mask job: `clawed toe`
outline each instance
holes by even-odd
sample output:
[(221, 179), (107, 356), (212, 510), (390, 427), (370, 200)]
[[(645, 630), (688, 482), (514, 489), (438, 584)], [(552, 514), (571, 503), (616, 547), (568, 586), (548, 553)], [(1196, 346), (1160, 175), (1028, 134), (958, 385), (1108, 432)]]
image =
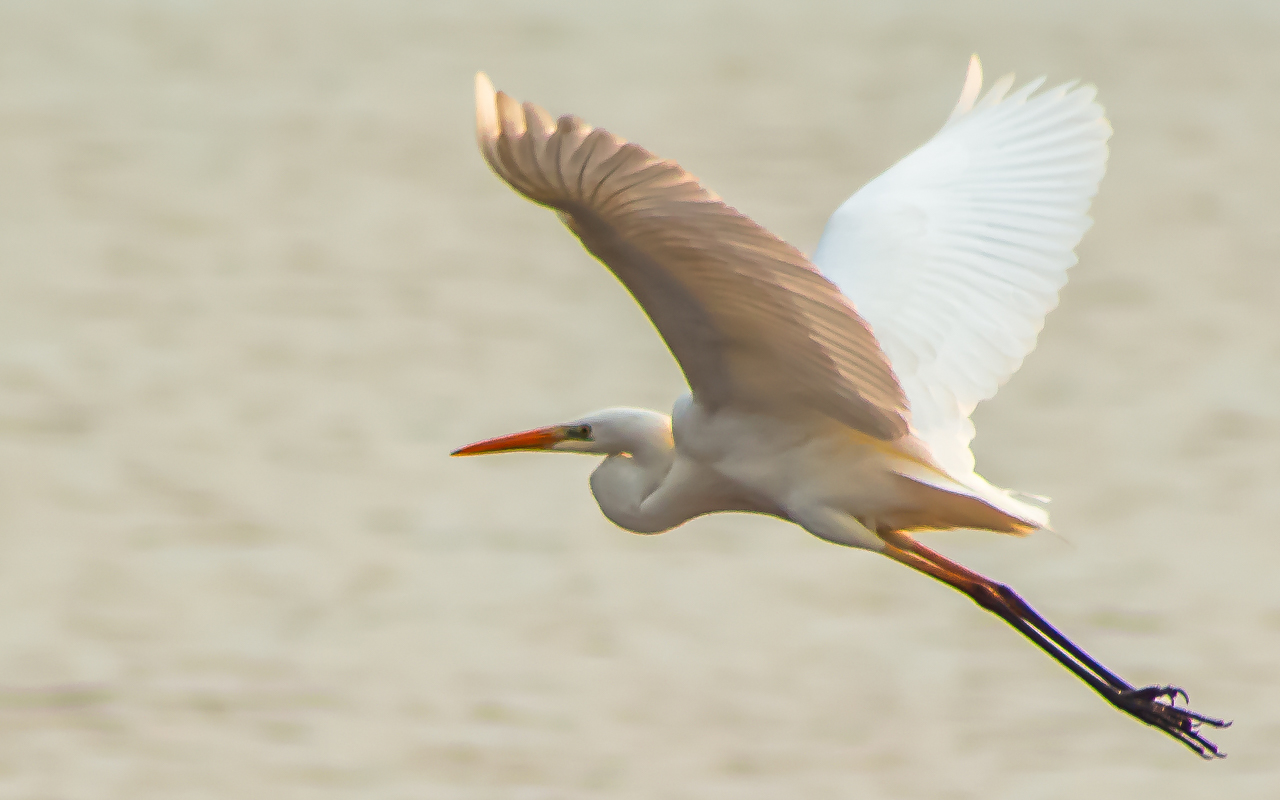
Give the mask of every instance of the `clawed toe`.
[(1217, 728), (1229, 727), (1231, 722), (1202, 715), (1176, 706), (1177, 700), (1180, 696), (1185, 704), (1190, 702), (1185, 691), (1178, 687), (1168, 686), (1150, 686), (1141, 688), (1118, 692), (1113, 701), (1117, 707), (1138, 719), (1167, 732), (1204, 758), (1209, 759), (1226, 757), (1214, 743), (1204, 738), (1198, 731), (1202, 724)]
[(1127, 693), (1136, 698), (1150, 701), (1154, 701), (1163, 698), (1167, 698), (1170, 706), (1176, 706), (1178, 697), (1181, 697), (1184, 703), (1189, 703), (1189, 698), (1186, 692), (1181, 687), (1167, 686), (1150, 686), (1133, 690)]

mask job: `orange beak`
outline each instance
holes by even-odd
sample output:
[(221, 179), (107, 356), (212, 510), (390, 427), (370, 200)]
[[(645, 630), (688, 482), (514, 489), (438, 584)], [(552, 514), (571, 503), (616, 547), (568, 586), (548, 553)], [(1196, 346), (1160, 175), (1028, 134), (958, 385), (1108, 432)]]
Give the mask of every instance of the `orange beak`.
[(507, 435), (485, 440), (456, 449), (450, 454), (454, 456), (462, 456), (503, 452), (545, 450), (566, 439), (563, 425), (554, 425), (546, 427)]

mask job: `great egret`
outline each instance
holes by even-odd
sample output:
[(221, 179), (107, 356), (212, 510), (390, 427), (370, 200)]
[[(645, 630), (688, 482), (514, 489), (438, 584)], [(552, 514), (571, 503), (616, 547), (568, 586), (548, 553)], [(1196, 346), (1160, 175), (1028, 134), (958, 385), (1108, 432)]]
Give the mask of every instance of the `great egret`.
[(524, 450), (568, 451), (606, 456), (591, 477), (591, 489), (606, 518), (631, 531), (655, 534), (712, 511), (745, 511), (774, 515), (834, 543), (876, 551), (958, 589), (1017, 629), (1118, 709), (1169, 734), (1206, 759), (1223, 755), (1198, 729), (1230, 724), (1177, 706), (1182, 689), (1170, 686), (1133, 687), (1072, 643), (1011, 590), (928, 549), (912, 538), (916, 531), (967, 528), (1022, 535), (1049, 526), (1046, 511), (986, 482), (973, 471), (971, 412), (1021, 365), (1076, 260), (1073, 250), (1090, 223), (1088, 207), (1104, 172), (1110, 127), (1091, 87), (1062, 86), (1036, 94), (1043, 78), (1008, 95), (1013, 76), (1000, 80), (979, 100), (982, 68), (973, 57), (958, 104), (938, 134), (839, 206), (825, 229), (812, 261), (720, 200), (680, 167), (569, 115), (555, 120), (541, 108), (497, 92), (483, 72), (476, 77), (477, 135), (482, 155), (497, 175), (530, 200), (551, 208), (639, 302), (679, 363), (692, 391), (677, 399), (671, 416), (633, 408), (607, 409), (570, 422), (477, 442), (452, 453), (466, 455)]

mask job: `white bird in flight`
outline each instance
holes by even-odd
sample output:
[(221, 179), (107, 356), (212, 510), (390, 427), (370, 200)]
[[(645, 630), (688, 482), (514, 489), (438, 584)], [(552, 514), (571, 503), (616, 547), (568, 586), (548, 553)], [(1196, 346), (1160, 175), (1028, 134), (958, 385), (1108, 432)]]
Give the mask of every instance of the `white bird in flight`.
[(476, 77), (477, 135), (482, 154), (495, 173), (526, 198), (550, 208), (639, 302), (679, 363), (690, 387), (668, 415), (635, 408), (610, 408), (573, 421), (478, 442), (454, 451), (454, 456), (536, 449), (606, 456), (589, 481), (603, 515), (626, 530), (659, 533), (707, 512), (740, 511), (774, 515), (834, 543), (878, 552), (963, 591), (1065, 666), (1116, 708), (1171, 735), (1206, 759), (1223, 755), (1198, 729), (1229, 724), (1176, 706), (1183, 690), (1170, 686), (1133, 687), (1072, 643), (1011, 590), (917, 543), (916, 532), (963, 528), (1023, 535), (1049, 526), (1045, 510), (991, 485), (973, 471), (971, 412), (1014, 373), (1030, 350), (1076, 259), (1073, 250), (1091, 223), (1087, 211), (1105, 170), (1110, 127), (1091, 87), (1062, 86), (1036, 94), (1043, 78), (1010, 93), (1012, 75), (1000, 80), (979, 100), (983, 73), (975, 55), (954, 111), (935, 137), (850, 197), (831, 217), (811, 260), (726, 204), (679, 166), (570, 115), (555, 120), (541, 108), (497, 92), (483, 72)]

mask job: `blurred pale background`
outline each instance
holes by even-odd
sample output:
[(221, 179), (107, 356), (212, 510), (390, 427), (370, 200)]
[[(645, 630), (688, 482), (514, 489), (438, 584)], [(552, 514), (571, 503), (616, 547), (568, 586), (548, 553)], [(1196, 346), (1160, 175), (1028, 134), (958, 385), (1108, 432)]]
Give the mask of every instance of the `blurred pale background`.
[[(1276, 797), (1280, 784), (1280, 419), (1277, 143), (1280, 139), (1280, 15), (1268, 4), (651, 3), (647, 4), (299, 2), (10, 2), (0, 5), (0, 796), (7, 798), (1003, 798)], [(726, 199), (808, 252), (839, 201), (936, 131), (956, 99), (970, 52), (981, 53), (988, 73), (1094, 81), (1115, 128), (1111, 161), (1073, 277), (1024, 371), (979, 414), (978, 465), (994, 482), (1052, 496), (1058, 536), (935, 535), (928, 541), (1018, 588), (1049, 617), (1131, 681), (1182, 683), (1201, 710), (1237, 719), (1219, 738), (1231, 758), (1212, 766), (1107, 707), (1072, 677), (963, 597), (877, 557), (824, 544), (776, 521), (738, 516), (703, 519), (662, 537), (628, 536), (601, 518), (584, 483), (593, 461), (564, 455), (449, 460), (451, 446), (618, 403), (669, 409), (681, 376), (633, 302), (548, 214), (518, 199), (486, 171), (473, 146), (471, 79), (479, 68), (516, 96), (579, 115), (680, 161)]]

